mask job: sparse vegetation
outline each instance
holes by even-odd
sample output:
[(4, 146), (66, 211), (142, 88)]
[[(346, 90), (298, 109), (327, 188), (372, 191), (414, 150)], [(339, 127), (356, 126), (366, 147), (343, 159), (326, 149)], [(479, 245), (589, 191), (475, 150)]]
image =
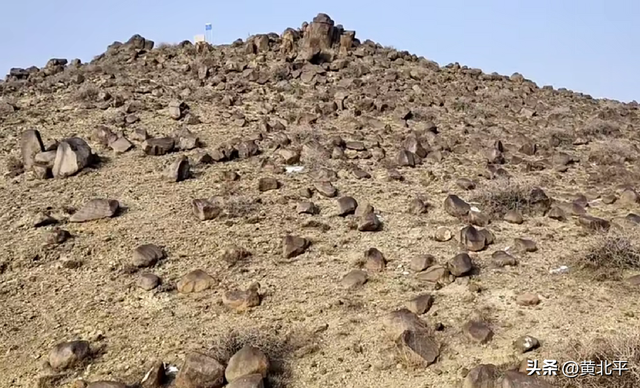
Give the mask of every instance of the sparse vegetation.
[(289, 383), (292, 376), (292, 362), (295, 356), (295, 352), (310, 344), (300, 332), (296, 334), (290, 333), (282, 333), (272, 328), (261, 328), (252, 330), (244, 331), (237, 330), (225, 333), (214, 339), (213, 345), (208, 352), (211, 356), (220, 362), (226, 364), (233, 355), (245, 346), (252, 346), (262, 351), (268, 358), (270, 365), (268, 376), (265, 380), (265, 386), (268, 388), (281, 388), (290, 387)]
[(565, 361), (574, 361), (579, 363), (583, 361), (594, 361), (596, 373), (600, 368), (600, 362), (611, 365), (614, 361), (626, 361), (626, 365), (621, 366), (629, 370), (613, 371), (611, 375), (579, 376), (575, 378), (562, 377), (561, 388), (635, 388), (640, 387), (640, 334), (636, 333), (620, 334), (591, 341), (585, 341), (574, 345), (568, 353)]
[(89, 83), (84, 83), (75, 94), (75, 99), (79, 101), (94, 101), (96, 100), (100, 90), (96, 85)]
[(596, 118), (589, 121), (580, 129), (579, 133), (583, 136), (590, 138), (606, 138), (615, 137), (621, 135), (621, 127), (617, 122)]
[(597, 236), (594, 241), (588, 248), (585, 254), (579, 258), (579, 263), (582, 269), (591, 272), (594, 278), (600, 280), (619, 279), (624, 271), (640, 269), (640, 248), (627, 236), (615, 234)]
[(478, 189), (474, 196), (471, 198), (470, 202), (479, 204), (481, 211), (494, 218), (500, 218), (505, 215), (508, 211), (513, 210), (519, 211), (523, 214), (530, 214), (534, 212), (531, 201), (531, 194), (536, 185), (521, 179), (507, 178), (502, 178), (488, 183), (483, 187)]

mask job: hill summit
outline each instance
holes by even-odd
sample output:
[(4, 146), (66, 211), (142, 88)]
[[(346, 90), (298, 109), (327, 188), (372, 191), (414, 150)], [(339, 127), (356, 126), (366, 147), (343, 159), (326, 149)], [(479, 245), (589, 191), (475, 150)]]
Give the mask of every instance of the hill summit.
[[(42, 68), (12, 69), (0, 86), (0, 223), (6, 232), (0, 234), (0, 386), (117, 388), (284, 387), (586, 387), (639, 386), (640, 344), (636, 318), (640, 275), (638, 168), (640, 118), (637, 103), (626, 104), (536, 84), (517, 73), (507, 77), (454, 63), (444, 66), (425, 58), (363, 40), (322, 13), (298, 29), (288, 28), (281, 34), (259, 34), (227, 45), (193, 44), (159, 45), (140, 35), (113, 44), (89, 63), (54, 57)], [(585, 370), (577, 378), (566, 378), (571, 361)]]

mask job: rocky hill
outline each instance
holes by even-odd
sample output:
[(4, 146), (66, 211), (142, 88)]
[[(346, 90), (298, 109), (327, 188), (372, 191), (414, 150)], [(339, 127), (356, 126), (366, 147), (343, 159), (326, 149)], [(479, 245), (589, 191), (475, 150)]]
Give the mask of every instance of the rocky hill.
[[(321, 13), (308, 24), (219, 46), (186, 42), (158, 47), (139, 35), (113, 45), (89, 63), (52, 58), (44, 68), (12, 69), (0, 87), (0, 144), (4, 178), (0, 182), (0, 381), (2, 387), (288, 387), (639, 387), (640, 336), (637, 331), (640, 254), (637, 245), (640, 118), (637, 106), (538, 85), (519, 74), (505, 76), (455, 64), (444, 65), (359, 38)], [(558, 360), (557, 376), (527, 376), (528, 360)], [(569, 361), (594, 361), (595, 370), (582, 363), (583, 377), (562, 378), (562, 364)], [(597, 376), (600, 361), (628, 361), (621, 375)]]

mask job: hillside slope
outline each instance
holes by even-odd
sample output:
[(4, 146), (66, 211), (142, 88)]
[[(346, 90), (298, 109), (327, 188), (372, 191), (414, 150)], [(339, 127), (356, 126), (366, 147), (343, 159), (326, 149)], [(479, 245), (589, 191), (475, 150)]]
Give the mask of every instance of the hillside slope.
[[(640, 251), (636, 249), (639, 198), (637, 194), (640, 115), (636, 106), (537, 85), (521, 75), (504, 76), (453, 64), (442, 66), (427, 59), (364, 41), (320, 13), (311, 23), (278, 34), (258, 35), (223, 46), (188, 43), (159, 47), (137, 35), (124, 43), (115, 43), (89, 64), (53, 58), (44, 68), (14, 69), (0, 85), (0, 157), (4, 168), (0, 191), (0, 364), (0, 387), (68, 387), (105, 379), (135, 385), (160, 360), (173, 386), (195, 388), (198, 364), (215, 387), (232, 354), (248, 343), (265, 352), (271, 364), (266, 386), (311, 387), (448, 387), (480, 387), (481, 380), (493, 380), (494, 369), (473, 369), (482, 364), (496, 364), (495, 379), (514, 387), (525, 387), (513, 373), (530, 359), (574, 360), (573, 344), (637, 333)], [(638, 372), (639, 340), (623, 336), (629, 348), (638, 345), (628, 367)], [(541, 346), (523, 353), (521, 336), (534, 336)], [(82, 344), (55, 350), (57, 343), (86, 339), (90, 355)], [(240, 366), (247, 373), (261, 371), (255, 359)], [(549, 377), (546, 384), (566, 383), (559, 377)], [(215, 359), (190, 356), (196, 350)], [(157, 386), (148, 378), (142, 386)]]

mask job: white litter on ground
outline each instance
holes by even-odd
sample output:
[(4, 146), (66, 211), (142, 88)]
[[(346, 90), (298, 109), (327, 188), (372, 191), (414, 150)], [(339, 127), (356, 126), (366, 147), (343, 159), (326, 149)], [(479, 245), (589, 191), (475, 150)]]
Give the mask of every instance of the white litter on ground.
[(481, 210), (474, 206), (471, 206), (470, 209), (470, 211), (477, 212), (481, 212)]
[(569, 271), (569, 267), (563, 265), (555, 269), (551, 269), (549, 272), (552, 274), (561, 274), (566, 273)]
[(175, 366), (173, 365), (169, 365), (165, 368), (165, 372), (169, 374), (171, 374), (178, 373), (179, 369)]
[(304, 166), (286, 166), (285, 169), (287, 173), (298, 173), (304, 170)]

